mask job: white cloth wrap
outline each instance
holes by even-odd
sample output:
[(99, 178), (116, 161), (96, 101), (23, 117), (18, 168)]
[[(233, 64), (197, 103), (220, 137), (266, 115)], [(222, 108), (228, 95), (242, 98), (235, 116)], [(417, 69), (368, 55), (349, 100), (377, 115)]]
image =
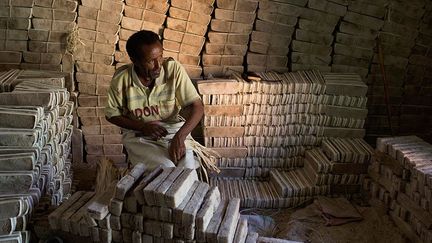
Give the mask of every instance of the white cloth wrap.
[[(165, 123), (161, 122), (161, 125), (168, 131), (168, 135), (156, 141), (149, 137), (140, 136), (139, 132), (128, 130), (123, 130), (123, 142), (128, 154), (128, 160), (134, 165), (138, 163), (143, 163), (147, 165), (150, 170), (155, 168), (160, 165), (167, 167), (174, 167), (176, 166), (169, 156), (168, 151), (171, 140), (184, 123), (185, 122), (171, 123)], [(192, 139), (189, 133), (185, 141), (186, 150), (185, 155), (177, 164), (177, 166), (187, 168), (196, 169), (199, 165), (194, 157), (193, 151), (189, 145)]]

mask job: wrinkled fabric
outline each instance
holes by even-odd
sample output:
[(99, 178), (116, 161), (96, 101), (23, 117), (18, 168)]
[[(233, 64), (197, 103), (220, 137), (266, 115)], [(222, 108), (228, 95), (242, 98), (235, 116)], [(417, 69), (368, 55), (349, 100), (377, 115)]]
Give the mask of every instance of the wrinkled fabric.
[[(156, 141), (149, 137), (144, 136), (138, 132), (129, 130), (124, 130), (123, 135), (123, 142), (128, 154), (128, 159), (131, 164), (135, 165), (138, 163), (144, 163), (151, 170), (160, 165), (167, 167), (175, 167), (174, 162), (170, 159), (168, 151), (171, 140), (184, 123), (185, 122), (171, 123), (165, 123), (161, 122), (161, 125), (168, 131), (168, 135)], [(192, 138), (189, 134), (185, 141), (186, 150), (185, 155), (178, 163), (177, 166), (194, 169), (197, 169), (197, 163), (194, 157), (193, 151), (189, 145)]]
[(321, 212), (321, 216), (325, 221), (325, 226), (333, 226), (345, 224), (351, 222), (357, 221), (361, 221), (363, 218), (356, 208), (345, 198), (338, 198), (318, 197), (314, 202), (315, 204)]

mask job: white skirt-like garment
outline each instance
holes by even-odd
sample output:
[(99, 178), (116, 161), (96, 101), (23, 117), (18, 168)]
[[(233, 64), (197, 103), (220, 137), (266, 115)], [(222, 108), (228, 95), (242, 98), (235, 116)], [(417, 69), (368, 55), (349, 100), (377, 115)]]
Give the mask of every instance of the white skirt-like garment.
[[(169, 156), (168, 150), (170, 145), (171, 140), (184, 123), (185, 122), (180, 122), (176, 123), (160, 123), (168, 131), (168, 135), (156, 141), (149, 137), (141, 136), (139, 132), (123, 129), (123, 136), (122, 140), (128, 154), (128, 160), (132, 165), (136, 165), (138, 163), (143, 163), (149, 167), (147, 168), (151, 170), (161, 165), (167, 167), (174, 167), (176, 166)], [(186, 150), (185, 155), (177, 164), (178, 167), (182, 167), (194, 169), (198, 168), (199, 164), (195, 159), (192, 149), (187, 145), (190, 143), (186, 140), (191, 140), (192, 136), (188, 135), (185, 142)]]

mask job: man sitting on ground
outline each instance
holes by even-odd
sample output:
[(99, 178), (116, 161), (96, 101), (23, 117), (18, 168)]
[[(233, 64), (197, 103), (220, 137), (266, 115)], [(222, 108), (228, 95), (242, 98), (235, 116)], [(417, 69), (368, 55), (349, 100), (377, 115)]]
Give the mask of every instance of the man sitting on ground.
[[(128, 154), (128, 159), (133, 165), (140, 162), (145, 163), (150, 169), (160, 165), (169, 167), (180, 166), (191, 168), (196, 168), (193, 152), (189, 145), (192, 140), (190, 133), (198, 124), (203, 115), (203, 105), (200, 97), (182, 65), (173, 59), (163, 57), (163, 48), (159, 36), (154, 32), (143, 30), (131, 35), (126, 44), (126, 49), (132, 63), (119, 68), (113, 76), (108, 93), (108, 103), (105, 109), (106, 118), (110, 122), (123, 128), (123, 142)], [(190, 110), (190, 115), (183, 120), (179, 115), (180, 108)]]

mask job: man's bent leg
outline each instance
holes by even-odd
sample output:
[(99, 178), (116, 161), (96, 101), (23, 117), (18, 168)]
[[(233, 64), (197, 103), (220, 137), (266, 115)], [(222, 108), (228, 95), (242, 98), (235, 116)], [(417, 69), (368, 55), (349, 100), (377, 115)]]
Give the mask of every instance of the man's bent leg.
[(136, 137), (134, 133), (130, 132), (123, 135), (123, 143), (127, 151), (128, 155), (128, 159), (134, 166), (138, 163), (143, 163), (148, 166), (148, 169), (151, 170), (161, 165), (167, 167), (175, 167), (175, 164), (169, 159), (167, 143), (159, 141), (155, 141), (147, 139), (140, 137)]

